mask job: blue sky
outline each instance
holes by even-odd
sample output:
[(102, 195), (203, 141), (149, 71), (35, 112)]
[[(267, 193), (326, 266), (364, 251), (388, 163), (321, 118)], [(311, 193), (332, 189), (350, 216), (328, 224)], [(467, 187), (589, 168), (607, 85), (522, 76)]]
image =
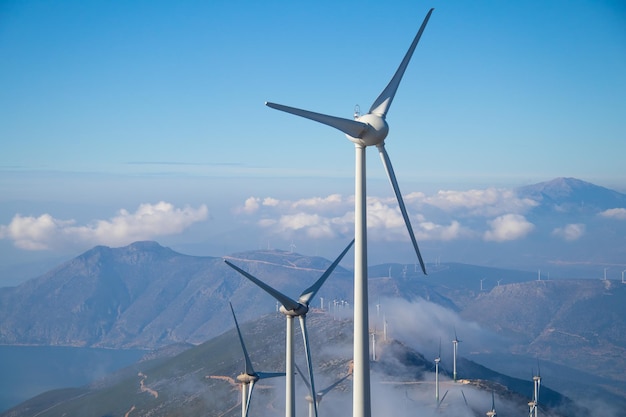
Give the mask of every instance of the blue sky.
[[(436, 8), (404, 77), (387, 118), (391, 128), (386, 144), (404, 194), (514, 187), (563, 176), (577, 178), (626, 192), (626, 5), (621, 1), (397, 1), (391, 5), (370, 1), (331, 2), (247, 1), (68, 1), (48, 2), (23, 0), (2, 2), (0, 9), (0, 139), (0, 244), (5, 254), (0, 264), (31, 260), (35, 257), (76, 254), (96, 244), (123, 245), (135, 238), (153, 238), (177, 248), (218, 256), (228, 251), (269, 245), (286, 248), (303, 236), (257, 231), (267, 224), (281, 224), (288, 212), (277, 210), (262, 217), (246, 216), (254, 211), (305, 201), (321, 210), (339, 197), (345, 205), (353, 192), (354, 146), (336, 130), (265, 107), (266, 100), (350, 118), (356, 104), (366, 110), (390, 79), (430, 7)], [(368, 173), (370, 194), (387, 202), (392, 193), (375, 150), (369, 150)], [(349, 235), (349, 215), (337, 208), (323, 230), (306, 235), (310, 237)], [(309, 225), (321, 222), (314, 208), (307, 213)], [(300, 223), (282, 228), (283, 232), (303, 229)], [(209, 246), (206, 239), (228, 241)], [(392, 199), (384, 209), (395, 210)], [(346, 246), (342, 239), (332, 249)]]

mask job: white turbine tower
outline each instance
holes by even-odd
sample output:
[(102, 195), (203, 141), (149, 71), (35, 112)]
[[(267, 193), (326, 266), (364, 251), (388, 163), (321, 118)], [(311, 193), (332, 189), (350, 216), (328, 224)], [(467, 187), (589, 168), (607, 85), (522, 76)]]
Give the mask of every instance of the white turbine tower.
[[(295, 417), (295, 393), (293, 343), (294, 343), (293, 332), (294, 334), (293, 318), (298, 317), (300, 322), (309, 374), (311, 394), (313, 398), (315, 395), (315, 389), (308, 334), (306, 324), (306, 315), (309, 310), (309, 303), (351, 247), (355, 240), (353, 240), (315, 283), (311, 286), (303, 291), (297, 301), (287, 296), (261, 281), (255, 277), (226, 260), (225, 263), (250, 280), (273, 297), (282, 304), (280, 310), (286, 318), (286, 417)], [(317, 407), (314, 402), (315, 417), (317, 417)]]
[(256, 372), (254, 370), (243, 339), (232, 304), (229, 303), (235, 323), (241, 346), (244, 354), (245, 364), (244, 372), (236, 377), (241, 384), (242, 392), (242, 417), (247, 417), (254, 385), (257, 380), (286, 375), (283, 373), (278, 373)]
[(426, 274), (425, 268), (390, 160), (383, 144), (389, 129), (386, 116), (408, 64), (434, 9), (430, 9), (420, 28), (397, 70), (389, 83), (371, 106), (369, 111), (366, 115), (355, 114), (354, 120), (327, 115), (269, 102), (265, 104), (272, 108), (306, 118), (335, 128), (346, 134), (349, 140), (354, 143), (356, 155), (355, 162), (355, 230), (354, 307), (354, 347), (353, 396), (353, 417), (371, 417), (368, 329), (368, 311), (366, 221), (366, 164), (365, 151), (367, 146), (376, 146), (379, 152), (396, 197), (422, 270)]
[(455, 329), (454, 330), (455, 337), (453, 341), (452, 340), (453, 346), (453, 379), (455, 383), (457, 380), (457, 362), (458, 344), (462, 341), (458, 339), (457, 334)]

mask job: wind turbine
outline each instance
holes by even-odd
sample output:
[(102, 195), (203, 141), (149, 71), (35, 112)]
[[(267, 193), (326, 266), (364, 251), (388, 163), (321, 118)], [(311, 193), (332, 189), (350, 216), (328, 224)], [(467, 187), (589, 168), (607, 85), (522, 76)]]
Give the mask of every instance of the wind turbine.
[[(313, 398), (315, 395), (315, 389), (313, 373), (306, 322), (306, 315), (309, 310), (309, 303), (351, 247), (354, 242), (353, 239), (339, 256), (313, 285), (303, 291), (297, 301), (287, 296), (261, 281), (255, 277), (226, 260), (225, 263), (247, 278), (276, 299), (281, 304), (280, 311), (286, 316), (286, 417), (295, 417), (295, 391), (293, 346), (294, 340), (293, 335), (294, 331), (293, 318), (298, 317), (300, 322), (309, 374), (311, 394)], [(317, 417), (317, 406), (314, 401), (314, 405), (315, 416)]]
[(538, 398), (541, 382), (540, 369), (538, 363), (538, 371), (537, 375), (533, 375), (534, 395), (534, 417), (538, 417)]
[(245, 345), (235, 314), (234, 310), (231, 303), (229, 303), (235, 323), (241, 346), (244, 354), (245, 364), (244, 372), (237, 376), (237, 380), (241, 383), (242, 390), (242, 417), (247, 417), (251, 398), (254, 385), (257, 380), (286, 375), (283, 373), (255, 372)]
[(489, 417), (496, 417), (497, 415), (495, 407), (495, 395), (493, 391), (492, 392), (492, 407), (490, 411), (486, 412), (486, 416)]
[(457, 336), (456, 329), (454, 329), (455, 339), (452, 341), (453, 345), (453, 379), (455, 383), (457, 380), (457, 363), (458, 343), (462, 342), (459, 340)]
[[(331, 391), (350, 376), (350, 372), (348, 374), (336, 381), (332, 384), (322, 390), (317, 392), (315, 396), (315, 402), (318, 409), (321, 402), (324, 396)], [(309, 417), (314, 417), (313, 396), (312, 398), (310, 394), (306, 396), (306, 399), (309, 404)], [(303, 381), (311, 393), (311, 386), (297, 365), (295, 365), (296, 370), (300, 375)]]
[(435, 392), (435, 394), (437, 406), (439, 406), (439, 364), (441, 360), (440, 355), (441, 357), (441, 340), (440, 338), (438, 356), (434, 359), (436, 370)]
[(391, 80), (371, 106), (368, 113), (363, 115), (355, 113), (354, 120), (332, 116), (270, 102), (265, 102), (268, 107), (312, 120), (342, 131), (355, 146), (355, 247), (354, 290), (354, 352), (353, 391), (353, 417), (370, 417), (371, 413), (370, 381), (369, 370), (367, 262), (366, 185), (366, 147), (376, 145), (395, 194), (422, 271), (426, 274), (425, 266), (418, 247), (404, 202), (388, 155), (385, 149), (384, 142), (389, 130), (386, 117), (399, 85), (416, 47), (434, 9), (430, 9), (403, 59)]

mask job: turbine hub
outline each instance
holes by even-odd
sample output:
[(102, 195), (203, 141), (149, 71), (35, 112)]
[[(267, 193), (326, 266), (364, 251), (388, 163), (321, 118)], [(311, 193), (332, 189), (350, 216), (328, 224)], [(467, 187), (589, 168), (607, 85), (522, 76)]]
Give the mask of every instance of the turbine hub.
[(381, 144), (387, 136), (389, 129), (388, 125), (384, 117), (376, 114), (369, 113), (362, 116), (355, 117), (355, 120), (367, 124), (367, 127), (363, 133), (357, 138), (347, 135), (346, 135), (349, 140), (356, 144), (367, 147), (368, 146), (373, 146)]
[(250, 383), (251, 382), (255, 382), (260, 378), (256, 375), (252, 375), (244, 373), (238, 375), (236, 379), (241, 383), (246, 384)]
[(299, 303), (298, 307), (297, 308), (292, 310), (288, 310), (283, 306), (281, 305), (279, 309), (280, 312), (285, 315), (288, 316), (298, 317), (306, 314), (309, 310), (308, 306)]

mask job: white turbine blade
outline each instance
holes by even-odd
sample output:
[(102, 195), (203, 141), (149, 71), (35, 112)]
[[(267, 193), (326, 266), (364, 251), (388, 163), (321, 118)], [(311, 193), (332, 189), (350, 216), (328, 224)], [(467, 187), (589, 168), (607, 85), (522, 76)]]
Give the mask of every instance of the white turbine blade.
[(434, 9), (430, 9), (425, 18), (418, 32), (396, 72), (386, 87), (372, 105), (369, 112), (385, 117), (389, 109), (408, 64)]
[(231, 303), (229, 303), (235, 323), (241, 346), (244, 354), (245, 362), (245, 373), (249, 375), (254, 375), (255, 373), (243, 339), (235, 314), (234, 310)]
[(355, 138), (360, 138), (368, 128), (367, 124), (353, 120), (323, 114), (269, 102), (264, 103), (269, 107), (309, 119), (329, 126), (339, 130), (348, 135)]
[(427, 274), (423, 260), (418, 247), (417, 243), (409, 218), (395, 175), (391, 162), (384, 146), (384, 142), (377, 146), (386, 171), (394, 191), (411, 240), (422, 270), (425, 276)]
[(245, 416), (243, 417), (247, 417), (249, 411), (251, 398), (253, 389), (255, 384), (252, 380), (249, 384), (248, 396), (246, 405)]
[(314, 416), (318, 417), (317, 402), (314, 380), (313, 369), (311, 357), (308, 333), (306, 325), (306, 315), (299, 316), (303, 339), (307, 363), (309, 374), (310, 388), (312, 401), (314, 408)]
[(226, 264), (247, 278), (269, 294), (282, 304), (287, 310), (296, 310), (300, 305), (298, 302), (285, 295), (266, 284), (252, 275), (231, 263), (227, 260), (224, 260)]
[(299, 302), (303, 304), (308, 306), (310, 301), (315, 295), (319, 290), (326, 280), (332, 273), (336, 267), (354, 243), (354, 238), (349, 244), (318, 280), (310, 287), (303, 291), (299, 298)]

